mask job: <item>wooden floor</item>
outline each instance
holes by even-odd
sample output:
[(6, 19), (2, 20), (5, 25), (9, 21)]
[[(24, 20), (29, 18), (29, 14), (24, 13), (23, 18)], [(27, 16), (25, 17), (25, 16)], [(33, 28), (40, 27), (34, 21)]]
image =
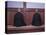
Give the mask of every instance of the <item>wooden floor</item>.
[(33, 26), (31, 25), (27, 26), (15, 27), (17, 26), (8, 25), (7, 28), (7, 33), (21, 33), (32, 32), (44, 32), (45, 25), (44, 27), (44, 25), (38, 26)]

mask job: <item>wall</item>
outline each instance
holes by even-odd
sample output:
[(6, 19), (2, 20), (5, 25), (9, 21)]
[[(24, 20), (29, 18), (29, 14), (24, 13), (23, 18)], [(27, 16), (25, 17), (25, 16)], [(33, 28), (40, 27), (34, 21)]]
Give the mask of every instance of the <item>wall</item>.
[[(32, 24), (32, 20), (33, 16), (35, 13), (35, 8), (27, 8), (25, 9), (21, 8), (21, 12), (24, 16), (24, 20), (26, 24), (27, 25), (31, 25)], [(8, 8), (7, 13), (7, 18), (8, 16), (7, 21), (9, 25), (13, 25), (14, 23), (14, 16), (17, 12), (18, 11), (17, 8)], [(41, 22), (42, 20), (41, 24), (44, 24), (44, 9), (38, 9), (40, 13), (41, 17)]]

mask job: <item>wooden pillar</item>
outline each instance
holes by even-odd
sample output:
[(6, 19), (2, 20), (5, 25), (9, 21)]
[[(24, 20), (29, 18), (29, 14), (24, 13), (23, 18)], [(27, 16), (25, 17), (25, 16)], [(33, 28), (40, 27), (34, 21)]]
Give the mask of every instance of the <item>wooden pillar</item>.
[(26, 2), (23, 2), (23, 8), (26, 8)]

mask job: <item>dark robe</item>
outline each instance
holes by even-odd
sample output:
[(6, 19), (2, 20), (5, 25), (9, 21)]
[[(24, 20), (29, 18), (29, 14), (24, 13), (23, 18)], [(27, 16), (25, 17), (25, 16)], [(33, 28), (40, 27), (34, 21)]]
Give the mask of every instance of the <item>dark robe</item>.
[(18, 11), (14, 17), (14, 26), (18, 27), (21, 26), (25, 26), (26, 24), (25, 25), (23, 14), (19, 12)]
[(39, 13), (35, 13), (33, 17), (32, 24), (32, 25), (36, 26), (40, 26), (41, 24), (41, 17)]

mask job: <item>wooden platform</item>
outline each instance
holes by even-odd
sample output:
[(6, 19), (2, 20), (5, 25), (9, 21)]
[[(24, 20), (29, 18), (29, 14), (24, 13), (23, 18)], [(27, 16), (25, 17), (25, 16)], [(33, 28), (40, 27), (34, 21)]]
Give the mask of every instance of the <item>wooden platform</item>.
[(38, 26), (31, 26), (33, 25), (25, 26), (17, 27), (10, 25), (8, 25), (7, 28), (7, 33), (20, 33), (31, 32), (43, 32), (45, 27), (44, 25)]

